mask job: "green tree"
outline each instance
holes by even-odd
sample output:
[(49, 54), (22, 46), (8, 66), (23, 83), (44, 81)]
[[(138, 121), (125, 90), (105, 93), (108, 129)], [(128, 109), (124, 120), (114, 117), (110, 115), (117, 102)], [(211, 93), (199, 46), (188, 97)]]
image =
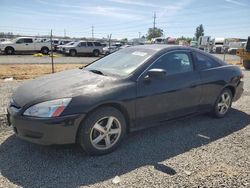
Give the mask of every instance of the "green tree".
[(148, 31), (147, 36), (147, 40), (151, 40), (152, 38), (161, 37), (163, 36), (163, 30), (159, 28), (149, 28)]
[(200, 25), (196, 28), (195, 36), (196, 40), (198, 40), (200, 36), (204, 36), (204, 29), (202, 24)]

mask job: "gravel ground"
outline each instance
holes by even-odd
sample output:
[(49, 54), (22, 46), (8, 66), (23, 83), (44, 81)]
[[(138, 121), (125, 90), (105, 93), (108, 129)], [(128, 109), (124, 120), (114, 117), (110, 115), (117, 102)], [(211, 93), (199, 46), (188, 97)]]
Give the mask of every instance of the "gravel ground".
[[(120, 148), (114, 152), (105, 156), (93, 157), (87, 156), (77, 145), (55, 146), (47, 147), (33, 144), (17, 139), (10, 128), (6, 127), (4, 115), (5, 107), (7, 103), (7, 99), (13, 91), (21, 82), (16, 81), (10, 82), (4, 82), (0, 81), (0, 98), (1, 102), (0, 107), (0, 168), (1, 172), (0, 179), (0, 187), (118, 187), (234, 187), (250, 187), (250, 98), (250, 71), (244, 71), (245, 77), (245, 91), (241, 99), (233, 104), (233, 108), (228, 116), (222, 119), (214, 119), (207, 115), (203, 115), (182, 120), (173, 121), (161, 126), (133, 133), (127, 136)], [(119, 176), (120, 182), (116, 184), (111, 183), (115, 176)]]

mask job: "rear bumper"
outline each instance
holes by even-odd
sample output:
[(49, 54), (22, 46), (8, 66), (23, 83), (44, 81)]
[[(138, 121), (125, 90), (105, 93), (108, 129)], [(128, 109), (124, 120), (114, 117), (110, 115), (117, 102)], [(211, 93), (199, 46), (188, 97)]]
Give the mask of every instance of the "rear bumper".
[(36, 118), (26, 117), (18, 115), (11, 115), (8, 110), (8, 121), (10, 125), (12, 125), (14, 131), (17, 137), (28, 141), (33, 143), (45, 145), (62, 144), (68, 144), (75, 143), (77, 134), (78, 128), (83, 119), (85, 115), (74, 115), (66, 116), (55, 118)]
[(233, 100), (233, 101), (237, 101), (241, 96), (244, 90), (243, 88), (244, 82), (242, 81), (240, 81), (236, 88), (235, 93)]

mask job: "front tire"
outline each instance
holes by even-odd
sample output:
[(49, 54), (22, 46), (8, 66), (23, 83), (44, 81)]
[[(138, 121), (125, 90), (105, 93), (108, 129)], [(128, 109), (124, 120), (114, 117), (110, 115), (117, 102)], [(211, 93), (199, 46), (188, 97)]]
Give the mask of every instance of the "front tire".
[(76, 50), (70, 50), (70, 56), (74, 57), (74, 56), (78, 55), (77, 54)]
[(225, 117), (229, 110), (230, 110), (232, 103), (233, 96), (231, 90), (229, 89), (224, 89), (218, 97), (215, 103), (213, 111), (214, 116), (218, 118), (222, 118)]
[(115, 108), (111, 107), (103, 107), (96, 110), (90, 114), (82, 124), (79, 130), (78, 141), (80, 145), (88, 154), (93, 155), (101, 155), (109, 153), (113, 151), (118, 147), (126, 133), (126, 122), (123, 115), (120, 111)]
[(6, 47), (5, 52), (7, 55), (13, 55), (15, 51), (14, 48), (10, 47)]

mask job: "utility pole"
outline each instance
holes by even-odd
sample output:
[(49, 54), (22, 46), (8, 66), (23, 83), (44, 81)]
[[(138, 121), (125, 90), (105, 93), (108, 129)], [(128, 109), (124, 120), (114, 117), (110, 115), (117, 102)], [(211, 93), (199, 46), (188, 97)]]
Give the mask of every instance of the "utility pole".
[(94, 39), (94, 26), (92, 24), (92, 39)]
[(52, 71), (53, 74), (54, 72), (54, 66), (53, 53), (53, 46), (52, 37), (53, 39), (52, 34), (52, 30), (51, 28), (50, 38), (51, 52), (50, 56), (51, 55)]
[(154, 16), (153, 19), (154, 17), (153, 26), (153, 38), (155, 38), (155, 26), (156, 22), (155, 24), (156, 20), (156, 12), (154, 12)]
[(141, 38), (141, 32), (139, 32), (139, 38)]
[(64, 28), (64, 38), (66, 38), (66, 30)]

